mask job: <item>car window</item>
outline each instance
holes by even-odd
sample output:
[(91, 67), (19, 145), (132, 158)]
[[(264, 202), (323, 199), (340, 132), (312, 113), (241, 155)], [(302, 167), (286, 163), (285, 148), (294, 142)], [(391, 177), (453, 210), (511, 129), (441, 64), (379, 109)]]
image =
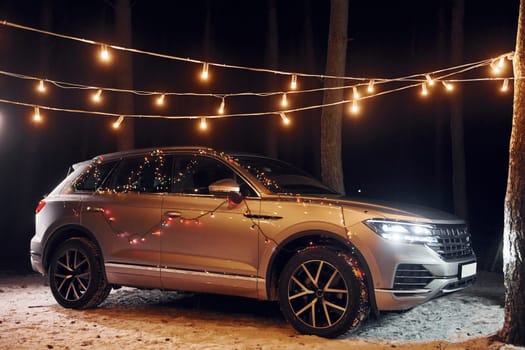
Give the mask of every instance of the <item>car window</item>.
[(169, 179), (170, 163), (169, 158), (165, 157), (162, 153), (153, 152), (152, 154), (144, 156), (128, 158), (122, 160), (113, 173), (105, 186), (105, 190), (117, 192), (136, 192), (157, 193), (168, 192), (169, 188)]
[(101, 184), (115, 165), (116, 161), (111, 162), (101, 163), (95, 160), (88, 166), (81, 176), (76, 179), (73, 184), (73, 188), (77, 191), (85, 191), (94, 192)]
[(214, 159), (200, 156), (180, 156), (175, 162), (175, 169), (172, 181), (172, 192), (177, 193), (209, 194), (208, 186), (218, 180), (230, 178), (235, 179), (236, 177), (233, 171), (224, 164)]

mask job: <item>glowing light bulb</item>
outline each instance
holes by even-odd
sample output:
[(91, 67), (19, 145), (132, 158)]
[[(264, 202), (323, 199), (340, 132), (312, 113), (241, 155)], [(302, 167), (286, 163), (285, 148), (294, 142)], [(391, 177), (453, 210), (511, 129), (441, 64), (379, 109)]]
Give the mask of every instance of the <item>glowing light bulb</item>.
[(199, 125), (199, 128), (202, 130), (206, 130), (208, 128), (207, 121), (205, 117), (201, 117)]
[(225, 110), (225, 98), (223, 97), (220, 105), (218, 109), (218, 114), (224, 114)]
[(422, 83), (421, 91), (421, 95), (423, 96), (427, 96), (428, 95), (428, 91), (426, 83)]
[(359, 99), (360, 95), (358, 91), (356, 86), (354, 86), (353, 89), (353, 98), (355, 99)]
[(294, 74), (291, 76), (291, 80), (290, 87), (292, 90), (296, 90), (297, 88), (297, 76), (298, 75)]
[(45, 80), (40, 80), (37, 86), (37, 91), (41, 93), (45, 93), (46, 91), (46, 87), (44, 81)]
[(498, 61), (497, 65), (501, 70), (505, 65), (505, 57), (503, 56), (501, 57), (500, 57)]
[(360, 109), (358, 104), (357, 101), (358, 100), (353, 100), (352, 103), (351, 108), (350, 110), (352, 114), (356, 114), (358, 113)]
[(92, 95), (92, 98), (93, 102), (98, 103), (100, 103), (101, 99), (102, 89), (98, 89), (100, 90), (96, 90), (98, 91)]
[(112, 127), (115, 129), (119, 129), (120, 127), (120, 126), (124, 120), (124, 116), (119, 116), (117, 120), (112, 124)]
[(102, 44), (99, 53), (99, 57), (101, 61), (106, 63), (110, 61), (111, 60), (111, 56), (108, 49), (107, 45)]
[(156, 100), (156, 104), (159, 106), (163, 106), (164, 105), (165, 95), (166, 94), (161, 94)]
[(453, 91), (454, 87), (451, 83), (447, 83), (446, 81), (442, 81), (442, 83), (445, 88), (447, 92), (449, 92)]
[(203, 63), (203, 66), (201, 74), (201, 79), (203, 80), (207, 80), (209, 77), (209, 64), (207, 63)]
[(39, 109), (40, 108), (35, 106), (34, 108), (33, 119), (34, 122), (39, 123), (42, 121), (42, 116), (40, 114)]
[(508, 91), (509, 87), (509, 79), (505, 78), (503, 82), (501, 87), (501, 91), (504, 92)]
[(433, 86), (434, 85), (434, 81), (430, 76), (429, 74), (425, 74), (427, 75), (425, 76), (427, 80), (427, 82), (429, 86)]
[(492, 73), (497, 75), (497, 74), (501, 73), (501, 68), (496, 61), (492, 61), (490, 65), (491, 69), (492, 69)]
[(286, 93), (283, 93), (281, 101), (281, 106), (283, 107), (287, 107), (288, 105), (287, 97)]
[(281, 119), (283, 123), (283, 124), (287, 126), (288, 125), (290, 124), (290, 119), (286, 116), (284, 112), (283, 112), (281, 113), (280, 114)]
[(374, 92), (375, 88), (374, 87), (374, 80), (370, 80), (370, 81), (367, 88), (367, 92), (370, 93)]

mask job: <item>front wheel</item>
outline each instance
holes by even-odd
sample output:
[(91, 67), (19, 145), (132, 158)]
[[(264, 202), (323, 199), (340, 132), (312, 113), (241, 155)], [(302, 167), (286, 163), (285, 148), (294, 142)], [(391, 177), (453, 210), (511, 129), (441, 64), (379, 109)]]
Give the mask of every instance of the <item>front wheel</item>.
[(103, 270), (101, 255), (97, 246), (92, 242), (84, 238), (72, 238), (65, 241), (56, 251), (52, 257), (49, 268), (49, 279), (50, 287), (54, 297), (59, 304), (66, 308), (83, 309), (92, 308), (97, 306), (106, 299), (112, 287), (107, 284)]
[(322, 247), (305, 249), (293, 256), (283, 269), (279, 282), (279, 300), (281, 309), (286, 319), (295, 329), (301, 333), (333, 338), (357, 328), (361, 321), (368, 316), (368, 296), (363, 274), (356, 260), (345, 253), (335, 251)]

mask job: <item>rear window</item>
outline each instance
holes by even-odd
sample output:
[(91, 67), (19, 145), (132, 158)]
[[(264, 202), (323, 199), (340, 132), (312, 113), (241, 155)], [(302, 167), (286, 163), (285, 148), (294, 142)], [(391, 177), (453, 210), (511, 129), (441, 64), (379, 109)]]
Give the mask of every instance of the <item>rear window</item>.
[(102, 183), (116, 164), (116, 161), (112, 162), (100, 163), (95, 160), (91, 163), (80, 177), (74, 182), (73, 187), (75, 191), (79, 191), (94, 192)]

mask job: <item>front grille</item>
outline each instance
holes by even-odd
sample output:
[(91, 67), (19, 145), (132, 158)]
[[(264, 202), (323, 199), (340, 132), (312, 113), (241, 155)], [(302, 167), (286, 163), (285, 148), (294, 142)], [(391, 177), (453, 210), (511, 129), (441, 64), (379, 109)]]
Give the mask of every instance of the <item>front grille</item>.
[(427, 270), (423, 265), (417, 264), (400, 264), (397, 269), (394, 280), (394, 290), (405, 290), (422, 289), (430, 283), (434, 278), (430, 271)]
[(437, 243), (426, 244), (444, 259), (449, 260), (467, 257), (473, 255), (472, 243), (471, 242), (471, 237), (465, 225), (438, 225), (433, 229), (434, 234), (438, 241)]

